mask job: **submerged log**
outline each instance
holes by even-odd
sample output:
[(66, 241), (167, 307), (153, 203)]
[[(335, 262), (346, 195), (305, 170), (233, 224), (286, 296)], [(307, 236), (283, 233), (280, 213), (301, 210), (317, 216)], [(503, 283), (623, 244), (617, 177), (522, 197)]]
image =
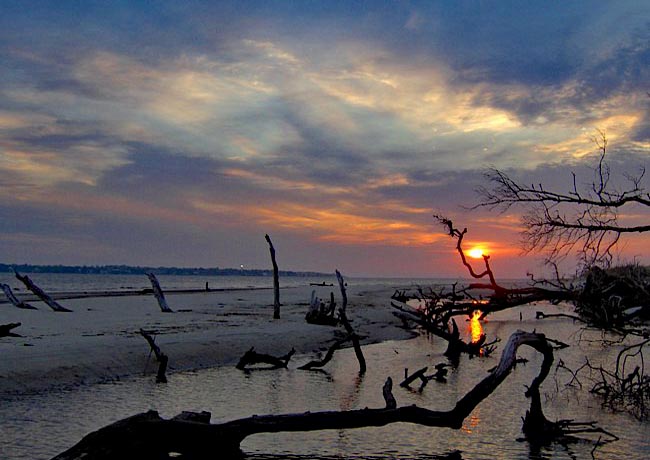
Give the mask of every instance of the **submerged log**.
[(36, 310), (37, 308), (29, 304), (18, 299), (14, 294), (10, 286), (4, 283), (0, 283), (0, 288), (2, 289), (10, 303), (12, 303), (15, 307), (23, 309), (27, 309)]
[(299, 367), (298, 369), (303, 370), (308, 370), (316, 368), (321, 368), (328, 364), (337, 350), (340, 349), (343, 344), (352, 339), (349, 335), (345, 337), (334, 342), (334, 343), (328, 350), (326, 354), (322, 360), (313, 360)]
[(160, 347), (156, 344), (154, 339), (146, 332), (142, 329), (140, 329), (140, 333), (145, 339), (149, 343), (151, 350), (155, 355), (156, 359), (159, 364), (159, 366), (156, 378), (156, 383), (167, 383), (166, 371), (168, 363), (168, 356), (161, 351)]
[(240, 359), (236, 367), (237, 369), (246, 370), (249, 366), (257, 364), (267, 364), (272, 366), (264, 369), (270, 369), (287, 368), (289, 362), (291, 358), (295, 353), (295, 349), (293, 347), (285, 356), (277, 357), (267, 354), (257, 353), (252, 346)]
[(21, 275), (16, 271), (14, 271), (16, 278), (22, 282), (26, 287), (40, 299), (48, 305), (53, 311), (60, 312), (71, 312), (73, 311), (64, 307), (58, 303), (51, 297), (47, 294), (38, 286), (26, 275)]
[(280, 319), (280, 305), (279, 282), (279, 273), (278, 266), (276, 260), (276, 256), (275, 249), (270, 238), (266, 233), (265, 238), (268, 244), (272, 262), (273, 270), (273, 278), (274, 300), (274, 310), (273, 319)]
[[(254, 416), (214, 425), (200, 422), (175, 419), (165, 420), (153, 411), (136, 415), (108, 426), (86, 436), (76, 445), (52, 460), (105, 460), (119, 458), (158, 458), (171, 452), (189, 455), (198, 453), (224, 458), (240, 455), (240, 443), (247, 437), (257, 433), (302, 432), (332, 429), (336, 430), (380, 426), (398, 422), (406, 422), (432, 427), (461, 428), (466, 417), (503, 382), (515, 365), (517, 348), (527, 344), (544, 355), (542, 370), (531, 386), (538, 388), (547, 375), (553, 360), (552, 348), (542, 334), (517, 331), (510, 337), (497, 367), (456, 403), (453, 409), (445, 411), (437, 411), (413, 405), (398, 407), (391, 392), (392, 381), (387, 380), (382, 391), (387, 407), (376, 409), (365, 409)], [(527, 439), (535, 439), (536, 433), (532, 431), (526, 433)]]
[(151, 283), (154, 295), (157, 300), (159, 305), (162, 312), (169, 313), (173, 311), (168, 305), (163, 292), (158, 281), (156, 276), (152, 273), (148, 273), (146, 274), (149, 279)]
[(20, 335), (13, 332), (11, 332), (11, 330), (20, 326), (22, 326), (21, 325), (20, 321), (19, 323), (10, 323), (2, 325), (0, 325), (0, 337), (21, 337)]

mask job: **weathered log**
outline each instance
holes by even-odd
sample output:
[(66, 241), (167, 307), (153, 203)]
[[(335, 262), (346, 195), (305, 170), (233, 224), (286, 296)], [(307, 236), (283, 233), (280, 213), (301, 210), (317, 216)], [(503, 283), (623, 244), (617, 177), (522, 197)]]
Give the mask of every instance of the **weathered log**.
[(12, 303), (15, 307), (23, 309), (27, 309), (36, 310), (37, 308), (29, 304), (18, 299), (14, 294), (10, 286), (4, 283), (0, 283), (0, 287), (4, 292), (6, 296), (10, 303)]
[(162, 312), (169, 313), (174, 312), (168, 305), (161, 287), (154, 273), (148, 273), (146, 274), (149, 279), (151, 283), (154, 295), (159, 305)]
[(140, 333), (145, 339), (149, 344), (151, 349), (155, 355), (156, 359), (159, 364), (159, 366), (156, 378), (156, 383), (167, 383), (166, 371), (168, 363), (168, 356), (162, 352), (158, 345), (156, 344), (154, 339), (146, 332), (142, 329), (140, 329)]
[(20, 335), (13, 332), (11, 332), (11, 330), (21, 325), (20, 321), (19, 323), (10, 323), (2, 325), (0, 325), (0, 337), (21, 337)]
[(265, 238), (268, 244), (272, 262), (273, 270), (273, 278), (274, 300), (274, 308), (273, 319), (280, 319), (280, 304), (279, 281), (279, 275), (278, 266), (276, 260), (276, 254), (275, 249), (270, 238), (266, 233)]
[(55, 301), (52, 297), (47, 294), (38, 286), (26, 275), (20, 275), (15, 269), (14, 271), (16, 278), (20, 280), (26, 287), (40, 299), (48, 305), (53, 311), (60, 312), (72, 312), (72, 310), (66, 308), (61, 305)]
[(246, 370), (248, 366), (259, 364), (268, 364), (272, 366), (264, 369), (270, 369), (287, 368), (288, 364), (296, 349), (292, 348), (285, 356), (277, 357), (267, 354), (257, 353), (252, 346), (240, 359), (236, 367), (237, 369)]
[[(301, 432), (331, 429), (347, 429), (380, 426), (398, 422), (407, 422), (432, 427), (444, 427), (460, 429), (466, 417), (503, 382), (515, 365), (517, 348), (522, 345), (528, 345), (543, 354), (542, 370), (531, 386), (538, 388), (547, 375), (553, 360), (553, 353), (543, 334), (516, 331), (510, 338), (504, 349), (498, 366), (457, 402), (453, 409), (445, 411), (436, 411), (412, 405), (400, 407), (393, 405), (390, 390), (392, 383), (387, 381), (383, 390), (386, 407), (378, 409), (366, 409), (255, 416), (214, 425), (183, 420), (163, 420), (157, 413), (152, 411), (134, 416), (112, 424), (86, 436), (76, 445), (52, 460), (105, 460), (119, 458), (155, 458), (173, 452), (189, 455), (200, 453), (221, 458), (233, 457), (241, 453), (239, 446), (246, 437), (258, 433)], [(527, 439), (534, 440), (537, 435), (534, 431), (526, 432)]]

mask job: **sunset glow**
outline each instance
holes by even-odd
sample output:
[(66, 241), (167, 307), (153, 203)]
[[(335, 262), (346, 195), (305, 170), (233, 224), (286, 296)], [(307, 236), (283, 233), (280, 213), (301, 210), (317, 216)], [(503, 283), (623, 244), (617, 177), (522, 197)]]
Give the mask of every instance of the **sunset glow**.
[(485, 253), (484, 249), (479, 247), (475, 247), (471, 249), (466, 253), (471, 257), (477, 259), (479, 259), (483, 257)]
[(480, 310), (475, 310), (469, 322), (471, 337), (471, 341), (475, 343), (480, 339), (483, 332), (483, 328), (481, 324), (479, 319), (482, 313)]
[[(490, 166), (504, 171), (521, 183), (550, 184), (561, 188), (591, 180), (597, 151), (591, 139), (598, 128), (606, 131), (616, 168), (612, 168), (611, 184), (646, 164), (650, 150), (648, 99), (647, 95), (650, 3), (637, 0), (584, 9), (555, 2), (551, 8), (531, 2), (494, 8), (487, 2), (381, 2), (329, 2), (326, 16), (317, 2), (222, 2), (118, 2), (34, 2), (4, 2), (0, 22), (3, 41), (0, 78), (0, 240), (3, 262), (55, 264), (117, 264), (178, 266), (267, 267), (266, 233), (273, 237), (284, 269), (319, 271), (338, 267), (350, 275), (428, 277), (465, 275), (452, 241), (431, 216), (435, 212), (468, 229), (467, 258), (480, 259), (488, 254), (498, 276), (516, 278), (540, 269), (543, 255), (519, 256), (522, 209), (514, 207), (501, 215), (485, 208), (467, 209), (477, 203), (476, 189), (488, 186), (483, 172)], [(646, 265), (650, 234), (627, 235), (618, 257)], [(610, 75), (602, 69), (639, 69)], [(647, 175), (638, 187), (650, 188)], [(84, 251), (70, 250), (83, 241)], [(595, 32), (616, 29), (616, 35)]]

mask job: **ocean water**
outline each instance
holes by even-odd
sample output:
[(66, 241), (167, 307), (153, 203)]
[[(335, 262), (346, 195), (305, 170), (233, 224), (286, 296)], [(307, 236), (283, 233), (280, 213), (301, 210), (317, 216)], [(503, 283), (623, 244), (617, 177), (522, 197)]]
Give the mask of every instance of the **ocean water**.
[[(27, 275), (38, 285), (48, 293), (76, 292), (127, 291), (141, 290), (152, 287), (146, 275), (111, 275), (28, 273)], [(272, 288), (272, 276), (179, 276), (161, 275), (157, 277), (163, 290), (191, 290), (204, 289), (207, 282), (210, 289)], [(346, 281), (361, 286), (381, 284), (399, 287), (408, 287), (414, 285), (428, 286), (433, 285), (447, 284), (457, 280), (434, 278), (413, 279), (409, 278), (363, 278), (345, 277)], [(331, 283), (337, 285), (336, 276), (326, 277), (280, 276), (280, 287), (293, 287), (309, 285), (311, 283)], [(8, 284), (17, 293), (25, 292), (27, 288), (11, 273), (0, 273), (0, 283)]]
[[(163, 417), (171, 417), (185, 410), (212, 412), (213, 423), (259, 414), (271, 414), (326, 410), (342, 410), (384, 406), (381, 389), (386, 377), (391, 376), (395, 383), (393, 391), (399, 405), (415, 404), (435, 410), (448, 410), (497, 363), (504, 343), (515, 329), (535, 330), (571, 344), (571, 348), (556, 352), (556, 358), (575, 370), (587, 357), (591, 362), (612, 361), (619, 348), (601, 348), (597, 333), (581, 333), (576, 325), (565, 319), (535, 321), (530, 310), (514, 309), (491, 317), (483, 326), (489, 338), (498, 337), (503, 340), (494, 356), (478, 359), (462, 357), (458, 366), (450, 370), (447, 383), (431, 382), (421, 392), (398, 387), (406, 368), (413, 370), (447, 361), (443, 355), (447, 343), (424, 334), (412, 340), (387, 342), (363, 347), (369, 371), (363, 376), (357, 375), (358, 365), (352, 350), (339, 350), (324, 372), (300, 371), (297, 366), (313, 357), (296, 356), (286, 370), (242, 372), (230, 366), (171, 374), (167, 385), (155, 384), (152, 374), (109, 383), (89, 385), (31, 395), (0, 398), (0, 458), (40, 460), (50, 458), (76, 443), (86, 434), (121, 418), (152, 409), (159, 411)], [(445, 457), (463, 459), (591, 459), (594, 444), (584, 440), (538, 447), (521, 440), (521, 420), (530, 402), (524, 397), (525, 387), (539, 372), (542, 356), (524, 346), (518, 356), (530, 359), (527, 364), (518, 366), (499, 388), (476, 408), (459, 430), (426, 427), (402, 423), (376, 428), (254, 435), (246, 439), (241, 446), (247, 459), (410, 459), (421, 460)], [(638, 421), (628, 414), (611, 412), (600, 407), (600, 401), (588, 392), (588, 380), (583, 378), (583, 388), (565, 388), (570, 376), (560, 368), (554, 368), (543, 387), (542, 403), (548, 419), (598, 420), (601, 426), (619, 436), (620, 440), (600, 447), (593, 452), (593, 459), (650, 459), (650, 425)], [(66, 291), (148, 288), (146, 278), (84, 275), (33, 275), (34, 280), (53, 291), (67, 280)], [(214, 280), (214, 288), (269, 287), (269, 279), (252, 280), (248, 277)], [(205, 280), (192, 277), (160, 277), (165, 289), (204, 288)], [(382, 282), (389, 286), (408, 286), (413, 280), (351, 280), (354, 284)], [(519, 311), (525, 311), (525, 321), (519, 321)], [(309, 283), (308, 278), (287, 281)], [(469, 334), (469, 324), (461, 325), (465, 333)], [(417, 280), (417, 284), (426, 285), (427, 280)]]

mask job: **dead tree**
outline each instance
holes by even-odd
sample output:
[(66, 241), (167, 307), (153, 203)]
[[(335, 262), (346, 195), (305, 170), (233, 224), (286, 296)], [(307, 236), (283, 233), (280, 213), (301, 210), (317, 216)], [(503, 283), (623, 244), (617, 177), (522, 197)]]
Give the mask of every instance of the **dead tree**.
[(498, 340), (486, 343), (486, 337), (483, 333), (477, 342), (466, 342), (461, 339), (459, 330), (455, 318), (448, 319), (443, 308), (441, 315), (435, 315), (429, 314), (425, 311), (415, 309), (405, 304), (400, 305), (395, 302), (391, 302), (391, 306), (399, 311), (392, 312), (394, 315), (404, 320), (416, 323), (426, 331), (443, 339), (448, 343), (447, 349), (444, 354), (452, 361), (457, 361), (461, 353), (466, 353), (472, 356), (487, 356), (493, 352), (495, 348), (495, 344)]
[(168, 313), (172, 313), (173, 311), (168, 305), (163, 292), (157, 279), (154, 273), (148, 273), (146, 274), (149, 279), (151, 283), (154, 295), (159, 305), (162, 312)]
[(650, 206), (650, 194), (646, 192), (642, 184), (646, 167), (641, 167), (636, 175), (626, 174), (625, 178), (630, 184), (623, 190), (612, 184), (610, 168), (606, 160), (607, 140), (605, 133), (600, 130), (594, 140), (600, 152), (598, 162), (594, 170), (594, 178), (588, 186), (581, 188), (574, 172), (568, 192), (553, 191), (541, 184), (528, 185), (517, 182), (501, 170), (491, 169), (484, 175), (492, 184), (491, 188), (478, 188), (482, 200), (475, 208), (484, 207), (504, 211), (514, 206), (522, 206), (526, 212), (522, 218), (523, 228), (522, 237), (525, 251), (547, 251), (547, 261), (559, 261), (576, 249), (584, 266), (603, 265), (608, 266), (612, 259), (612, 249), (623, 235), (650, 231), (650, 225), (621, 222), (620, 217), (627, 212), (633, 214), (646, 213)]
[(346, 313), (347, 303), (348, 299), (345, 284), (343, 277), (339, 271), (335, 270), (336, 275), (340, 289), (342, 298), (342, 304), (339, 310), (339, 318), (341, 323), (344, 327), (352, 342), (356, 357), (359, 363), (359, 373), (362, 374), (366, 372), (366, 363), (361, 348), (359, 338), (349, 322)]
[(0, 326), (0, 337), (21, 337), (20, 335), (13, 332), (11, 330), (20, 326), (22, 326), (21, 325), (20, 321), (19, 323), (12, 323), (1, 325)]
[(15, 307), (23, 309), (27, 309), (36, 310), (37, 308), (29, 304), (18, 299), (14, 294), (10, 286), (4, 283), (0, 283), (0, 287), (4, 292), (6, 296), (10, 303), (12, 303)]
[(17, 279), (21, 281), (27, 288), (29, 290), (50, 307), (53, 311), (58, 312), (72, 312), (72, 310), (66, 308), (61, 305), (57, 302), (50, 296), (47, 294), (38, 286), (26, 275), (20, 275), (17, 271), (13, 270)]
[(200, 422), (178, 418), (165, 420), (153, 411), (136, 415), (108, 426), (86, 436), (76, 445), (57, 456), (52, 460), (105, 460), (117, 458), (155, 458), (174, 452), (189, 456), (196, 454), (230, 457), (241, 455), (240, 444), (246, 437), (258, 433), (298, 432), (376, 427), (398, 422), (406, 422), (432, 427), (461, 428), (466, 417), (504, 381), (515, 365), (517, 348), (522, 345), (529, 345), (543, 355), (542, 369), (531, 385), (528, 394), (533, 400), (524, 432), (528, 440), (594, 431), (617, 438), (600, 428), (590, 427), (580, 430), (581, 426), (570, 422), (555, 423), (546, 420), (539, 405), (539, 387), (548, 374), (553, 361), (553, 350), (542, 334), (517, 331), (510, 337), (497, 367), (456, 403), (453, 409), (445, 411), (437, 411), (413, 405), (398, 407), (391, 390), (392, 382), (389, 377), (382, 390), (386, 407), (374, 409), (369, 408), (345, 411), (308, 412), (289, 414), (254, 416), (213, 425), (205, 422), (205, 416), (200, 418)]
[(142, 329), (140, 329), (139, 333), (143, 336), (150, 346), (151, 350), (154, 354), (159, 364), (158, 370), (156, 378), (156, 383), (167, 383), (166, 371), (168, 363), (168, 356), (161, 351), (160, 347), (156, 344), (154, 339), (146, 332)]
[(291, 358), (295, 353), (295, 349), (293, 347), (285, 356), (277, 357), (267, 354), (257, 353), (252, 346), (240, 359), (236, 367), (237, 369), (244, 370), (250, 370), (249, 366), (259, 364), (267, 364), (271, 366), (263, 369), (272, 369), (287, 368), (289, 362)]
[(274, 308), (273, 319), (280, 319), (280, 303), (279, 280), (279, 275), (278, 266), (276, 260), (276, 256), (275, 249), (270, 238), (266, 233), (265, 238), (268, 244), (272, 262), (273, 270), (273, 278), (274, 300)]

